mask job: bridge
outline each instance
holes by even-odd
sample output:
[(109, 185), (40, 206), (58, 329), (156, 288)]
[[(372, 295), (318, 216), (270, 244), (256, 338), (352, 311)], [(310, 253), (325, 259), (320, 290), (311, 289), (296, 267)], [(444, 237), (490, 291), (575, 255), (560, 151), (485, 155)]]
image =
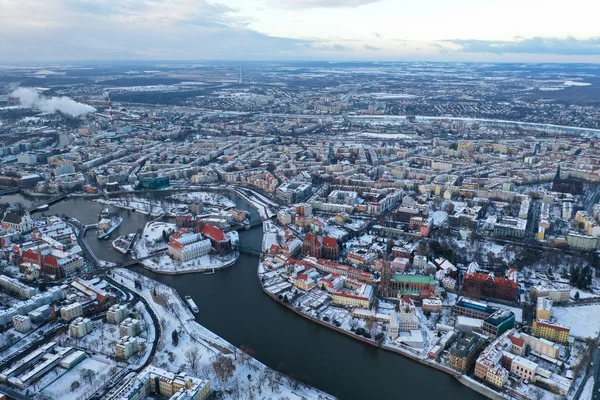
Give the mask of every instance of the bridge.
[(263, 253), (263, 251), (255, 249), (251, 247), (243, 246), (238, 246), (237, 249), (238, 249), (240, 253), (242, 253), (250, 255), (257, 255), (261, 256)]
[(67, 194), (63, 194), (54, 197), (43, 203), (38, 203), (31, 206), (26, 210), (31, 213), (37, 211), (42, 207), (51, 205), (62, 200), (68, 196)]
[(163, 250), (158, 250), (151, 253), (148, 256), (132, 259), (115, 265), (114, 268), (124, 268), (138, 264), (142, 261), (152, 258), (158, 255), (162, 255), (162, 254), (166, 253), (166, 249), (161, 249)]
[(84, 258), (87, 262), (91, 263), (97, 269), (100, 265), (100, 261), (91, 249), (88, 244), (84, 237), (88, 227), (77, 220), (70, 218), (64, 221), (68, 224), (77, 232), (77, 241), (83, 252)]

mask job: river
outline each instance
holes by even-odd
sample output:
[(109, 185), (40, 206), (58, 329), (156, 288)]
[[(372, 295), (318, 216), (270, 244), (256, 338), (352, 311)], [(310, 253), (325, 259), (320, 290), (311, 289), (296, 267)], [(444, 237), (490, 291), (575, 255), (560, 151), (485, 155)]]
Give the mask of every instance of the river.
[[(161, 275), (152, 273), (140, 267), (133, 267), (136, 271), (173, 287), (181, 296), (190, 295), (199, 307), (198, 322), (238, 347), (242, 345), (248, 346), (255, 350), (257, 359), (269, 366), (296, 377), (320, 389), (344, 399), (430, 399), (463, 400), (480, 399), (484, 397), (467, 388), (448, 375), (399, 355), (373, 347), (302, 318), (274, 301), (262, 292), (256, 273), (259, 257), (242, 254), (234, 266), (218, 271), (214, 274)], [(87, 223), (95, 222), (102, 205), (82, 198), (71, 198), (49, 207), (48, 214), (65, 214)], [(110, 241), (97, 240), (92, 230), (86, 237), (90, 246), (99, 258), (115, 262), (125, 260), (124, 256), (112, 249)], [(118, 210), (118, 214), (124, 217), (125, 221), (111, 237), (137, 231), (151, 218), (140, 213)], [(260, 249), (263, 229), (259, 227), (248, 231), (240, 231), (242, 245)], [(251, 218), (258, 218), (256, 212), (234, 194), (228, 194), (242, 209), (251, 210)]]

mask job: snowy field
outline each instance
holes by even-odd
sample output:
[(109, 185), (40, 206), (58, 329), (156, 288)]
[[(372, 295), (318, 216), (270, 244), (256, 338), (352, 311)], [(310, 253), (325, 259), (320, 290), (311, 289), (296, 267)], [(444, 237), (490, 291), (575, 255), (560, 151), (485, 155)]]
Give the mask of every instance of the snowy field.
[[(70, 370), (42, 390), (42, 393), (49, 396), (54, 399), (85, 399), (92, 395), (94, 391), (107, 382), (111, 376), (117, 373), (120, 369), (115, 363), (109, 360), (102, 360), (99, 358), (86, 358)], [(82, 378), (82, 371), (86, 369), (92, 370), (95, 376), (90, 386)], [(73, 390), (71, 385), (76, 386), (75, 382), (79, 382), (79, 386)]]
[(572, 288), (570, 294), (570, 299), (574, 299), (577, 292), (579, 292), (579, 299), (585, 299), (596, 298), (600, 297), (599, 295), (574, 288)]
[(152, 222), (145, 225), (141, 238), (137, 242), (135, 247), (138, 257), (146, 257), (152, 252), (158, 250), (167, 248), (167, 243), (163, 241), (162, 232), (171, 230), (176, 231), (177, 227), (176, 224), (163, 222)]
[(552, 316), (561, 324), (571, 328), (570, 334), (574, 336), (583, 338), (590, 337), (595, 337), (599, 334), (600, 324), (591, 322), (593, 321), (597, 321), (597, 318), (600, 313), (600, 304), (594, 305), (586, 305), (567, 307), (552, 307)]
[(235, 202), (224, 196), (216, 193), (202, 192), (188, 192), (186, 193), (179, 193), (171, 196), (174, 200), (186, 203), (191, 203), (198, 202), (213, 205), (227, 207), (234, 207), (236, 206)]

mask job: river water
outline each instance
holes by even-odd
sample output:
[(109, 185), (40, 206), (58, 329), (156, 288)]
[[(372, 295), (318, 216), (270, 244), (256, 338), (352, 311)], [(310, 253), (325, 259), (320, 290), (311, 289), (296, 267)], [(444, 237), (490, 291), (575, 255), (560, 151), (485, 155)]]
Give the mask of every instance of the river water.
[[(262, 292), (256, 273), (259, 257), (242, 254), (235, 265), (212, 274), (161, 275), (152, 273), (140, 267), (133, 267), (136, 271), (175, 288), (181, 296), (190, 295), (199, 307), (198, 322), (236, 346), (246, 345), (255, 350), (257, 359), (269, 366), (296, 377), (320, 389), (344, 399), (425, 399), (468, 400), (485, 398), (462, 385), (452, 377), (399, 355), (376, 348), (304, 319), (277, 303)], [(82, 198), (66, 199), (50, 207), (48, 214), (68, 215), (86, 223), (96, 222), (98, 212), (105, 206)], [(97, 240), (93, 230), (85, 235), (90, 246), (99, 258), (115, 262), (126, 260), (124, 256), (112, 249), (110, 240)], [(137, 231), (151, 218), (142, 214), (118, 209), (117, 214), (126, 219), (111, 238)], [(240, 231), (240, 238), (243, 246), (260, 249), (263, 229), (258, 227), (247, 231)], [(257, 213), (234, 194), (228, 194), (240, 207), (251, 212), (251, 218), (258, 218)], [(10, 196), (13, 201), (24, 201), (20, 195)]]

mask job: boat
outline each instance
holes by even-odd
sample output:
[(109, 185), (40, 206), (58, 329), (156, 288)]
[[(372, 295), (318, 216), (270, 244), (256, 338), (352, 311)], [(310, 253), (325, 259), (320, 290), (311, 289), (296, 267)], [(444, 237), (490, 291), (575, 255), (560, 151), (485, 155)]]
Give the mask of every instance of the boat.
[(116, 239), (112, 241), (112, 247), (117, 251), (123, 254), (127, 254), (130, 251), (131, 245), (136, 235), (135, 233), (131, 233), (131, 234), (120, 236)]
[(199, 309), (193, 299), (189, 296), (185, 296), (185, 299), (189, 306), (191, 310), (195, 313), (199, 313)]
[(111, 218), (103, 218), (98, 224), (98, 228), (97, 235), (98, 239), (107, 239), (113, 231), (119, 227), (123, 221), (123, 217), (113, 217)]
[(49, 209), (49, 205), (48, 204), (44, 204), (39, 206), (35, 209), (38, 211), (44, 211)]
[(111, 213), (109, 208), (103, 208), (98, 215), (98, 219), (99, 221), (103, 219), (108, 218), (111, 216)]

